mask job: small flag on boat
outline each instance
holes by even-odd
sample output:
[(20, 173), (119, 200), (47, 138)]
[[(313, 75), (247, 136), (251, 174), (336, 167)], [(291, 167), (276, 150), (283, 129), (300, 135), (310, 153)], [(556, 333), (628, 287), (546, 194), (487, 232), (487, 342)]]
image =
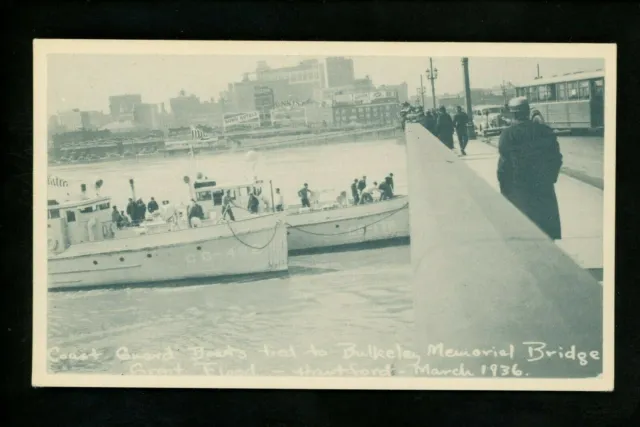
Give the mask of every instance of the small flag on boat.
[(68, 187), (69, 185), (68, 181), (56, 176), (48, 176), (48, 184), (49, 186), (58, 187)]

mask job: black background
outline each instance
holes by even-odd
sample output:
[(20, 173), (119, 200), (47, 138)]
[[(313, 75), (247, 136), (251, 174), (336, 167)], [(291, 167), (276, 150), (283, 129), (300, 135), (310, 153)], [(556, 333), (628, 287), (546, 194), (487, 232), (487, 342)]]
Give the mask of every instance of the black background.
[[(491, 425), (542, 426), (633, 425), (638, 421), (640, 330), (636, 328), (638, 313), (636, 230), (637, 159), (632, 152), (638, 144), (638, 75), (640, 6), (632, 4), (598, 3), (575, 4), (499, 2), (492, 4), (473, 3), (377, 2), (134, 2), (64, 1), (44, 3), (2, 1), (3, 136), (0, 142), (5, 176), (3, 182), (4, 207), (0, 233), (3, 244), (2, 314), (0, 351), (10, 358), (0, 365), (3, 381), (1, 419), (3, 425), (100, 426), (139, 425), (169, 426), (190, 424), (248, 426), (440, 425), (466, 426)], [(582, 42), (618, 43), (617, 195), (616, 218), (616, 391), (612, 393), (572, 393), (345, 391), (49, 389), (31, 388), (32, 240), (32, 38), (178, 39), (401, 41)]]

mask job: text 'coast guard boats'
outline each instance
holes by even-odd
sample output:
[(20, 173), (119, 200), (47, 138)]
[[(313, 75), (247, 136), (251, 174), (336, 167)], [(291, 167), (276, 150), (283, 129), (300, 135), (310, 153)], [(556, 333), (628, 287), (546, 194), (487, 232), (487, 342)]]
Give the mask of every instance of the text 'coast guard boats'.
[[(97, 182), (95, 198), (87, 196), (84, 183), (80, 196), (62, 201), (48, 200), (48, 288), (67, 288), (119, 284), (127, 284), (196, 278), (227, 276), (284, 271), (288, 270), (286, 229), (281, 217), (269, 212), (245, 217), (233, 222), (223, 221), (215, 215), (206, 214), (195, 222), (198, 226), (193, 228), (186, 216), (173, 208), (172, 212), (157, 212), (137, 227), (119, 227), (113, 224), (111, 198), (98, 195), (101, 182)], [(218, 189), (238, 191), (238, 188), (222, 188)], [(135, 183), (130, 179), (132, 190)]]

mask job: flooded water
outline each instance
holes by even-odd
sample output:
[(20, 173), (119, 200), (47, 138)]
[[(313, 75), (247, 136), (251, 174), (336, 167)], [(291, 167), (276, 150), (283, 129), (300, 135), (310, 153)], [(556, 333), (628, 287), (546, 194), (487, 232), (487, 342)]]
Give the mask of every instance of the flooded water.
[[(48, 363), (51, 372), (127, 374), (333, 376), (407, 375), (412, 355), (413, 308), (411, 296), (409, 246), (402, 246), (347, 252), (291, 257), (289, 274), (281, 277), (230, 283), (138, 287), (58, 292), (50, 292), (48, 302)], [(386, 140), (307, 147), (261, 152), (256, 167), (247, 161), (246, 152), (238, 152), (199, 158), (196, 167), (189, 158), (159, 159), (51, 168), (50, 172), (73, 182), (105, 181), (101, 194), (113, 195), (113, 202), (124, 207), (130, 194), (128, 178), (135, 177), (137, 197), (186, 202), (190, 196), (181, 176), (196, 169), (221, 183), (248, 179), (254, 174), (282, 189), (286, 203), (296, 203), (296, 192), (304, 182), (332, 197), (341, 191), (347, 191), (354, 178), (365, 175), (370, 182), (393, 172), (397, 193), (406, 193), (406, 170), (405, 147), (394, 140)]]
[(286, 204), (298, 204), (297, 191), (307, 182), (310, 189), (322, 192), (325, 198), (335, 199), (341, 190), (350, 194), (350, 185), (354, 179), (366, 175), (368, 182), (379, 181), (390, 173), (394, 173), (394, 183), (397, 193), (406, 193), (406, 165), (405, 146), (394, 140), (388, 140), (299, 147), (276, 150), (257, 151), (257, 162), (243, 150), (239, 149), (233, 152), (198, 156), (193, 160), (188, 156), (172, 158), (142, 158), (113, 162), (49, 167), (50, 173), (62, 177), (77, 187), (84, 182), (89, 190), (98, 179), (103, 179), (101, 194), (109, 195), (118, 207), (124, 210), (128, 199), (132, 195), (129, 183), (130, 177), (135, 180), (136, 198), (142, 198), (146, 203), (151, 196), (158, 200), (169, 200), (174, 203), (187, 203), (191, 197), (183, 179), (186, 174), (193, 179), (198, 171), (220, 184), (240, 184), (253, 181), (254, 175), (266, 182), (272, 181), (273, 187), (281, 189)]

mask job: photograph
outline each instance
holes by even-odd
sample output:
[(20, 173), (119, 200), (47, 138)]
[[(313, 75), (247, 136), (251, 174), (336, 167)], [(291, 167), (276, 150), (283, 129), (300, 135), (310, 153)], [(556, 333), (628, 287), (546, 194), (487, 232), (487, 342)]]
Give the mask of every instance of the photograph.
[(615, 195), (615, 45), (530, 45), (527, 54), (515, 44), (276, 42), (39, 40), (34, 40), (34, 293), (33, 386), (79, 387), (611, 390), (613, 386), (613, 275)]

